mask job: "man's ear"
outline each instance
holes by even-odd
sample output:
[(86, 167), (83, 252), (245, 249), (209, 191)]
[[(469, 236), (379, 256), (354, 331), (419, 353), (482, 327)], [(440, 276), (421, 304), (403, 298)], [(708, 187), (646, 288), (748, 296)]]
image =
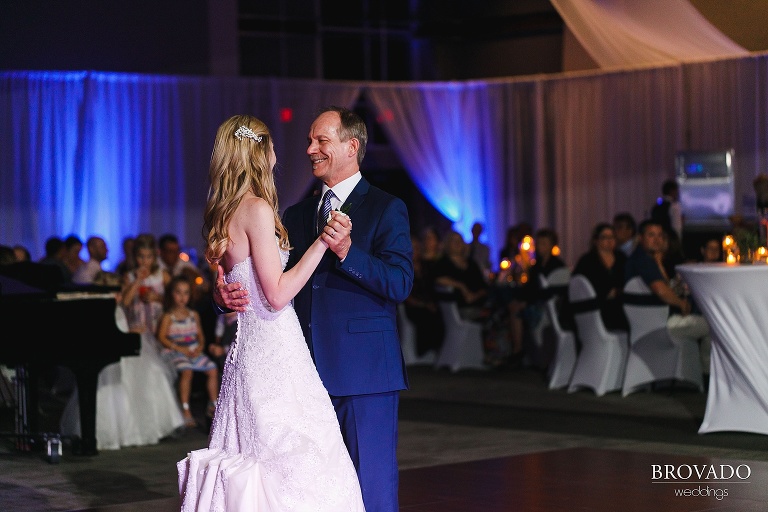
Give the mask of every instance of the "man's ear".
[(359, 140), (356, 138), (351, 138), (349, 141), (349, 156), (355, 156), (359, 150), (360, 144)]

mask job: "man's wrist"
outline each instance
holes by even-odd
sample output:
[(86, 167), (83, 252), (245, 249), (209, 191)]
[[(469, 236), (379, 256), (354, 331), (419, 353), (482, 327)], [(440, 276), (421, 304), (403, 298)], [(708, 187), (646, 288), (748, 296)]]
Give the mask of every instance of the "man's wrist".
[(230, 309), (220, 305), (214, 300), (212, 300), (214, 308), (218, 315), (219, 314), (225, 314), (234, 311)]

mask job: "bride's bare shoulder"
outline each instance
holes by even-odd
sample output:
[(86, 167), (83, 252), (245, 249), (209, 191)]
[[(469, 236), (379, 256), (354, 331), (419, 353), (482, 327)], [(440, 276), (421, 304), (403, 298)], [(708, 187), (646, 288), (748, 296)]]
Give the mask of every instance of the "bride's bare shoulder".
[(233, 263), (241, 261), (250, 254), (250, 241), (266, 236), (262, 233), (274, 233), (274, 216), (272, 208), (265, 200), (254, 195), (248, 195), (241, 201), (229, 222), (228, 229), (230, 241), (225, 258), (228, 264), (224, 268), (230, 268)]
[(236, 214), (247, 215), (259, 215), (272, 214), (272, 209), (268, 202), (263, 198), (252, 195), (246, 195), (243, 199), (236, 212)]
[(273, 214), (271, 206), (262, 198), (252, 195), (246, 195), (243, 199), (235, 211), (232, 218), (232, 222), (239, 223), (250, 224), (257, 220), (272, 218)]
[(234, 234), (238, 232), (249, 238), (263, 231), (274, 235), (274, 230), (275, 222), (273, 209), (267, 201), (259, 197), (253, 196), (246, 196), (238, 207), (233, 216), (230, 223), (230, 236), (234, 238)]

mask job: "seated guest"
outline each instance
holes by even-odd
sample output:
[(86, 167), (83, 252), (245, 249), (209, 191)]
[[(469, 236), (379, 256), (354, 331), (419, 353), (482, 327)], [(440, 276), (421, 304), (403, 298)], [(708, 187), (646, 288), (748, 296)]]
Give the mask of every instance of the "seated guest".
[(657, 253), (657, 258), (660, 258), (668, 276), (674, 280), (677, 276), (676, 266), (685, 262), (685, 256), (682, 247), (681, 241), (674, 231), (664, 230), (662, 238), (663, 239), (661, 252)]
[(167, 233), (159, 237), (158, 241), (159, 253), (160, 258), (158, 264), (164, 269), (173, 277), (181, 275), (186, 269), (188, 277), (191, 274), (200, 275), (199, 269), (188, 259), (183, 259), (179, 240), (177, 236), (171, 233)]
[(692, 338), (699, 341), (702, 355), (702, 367), (707, 375), (709, 371), (709, 352), (710, 342), (708, 325), (704, 317), (698, 314), (691, 313), (692, 303), (684, 296), (679, 295), (673, 288), (670, 276), (662, 261), (665, 231), (658, 221), (648, 219), (642, 222), (639, 227), (639, 245), (627, 260), (625, 268), (625, 282), (639, 275), (659, 301), (670, 306), (670, 315), (667, 322), (667, 327), (675, 336)]
[(544, 313), (544, 309), (542, 303), (547, 297), (541, 287), (539, 275), (546, 277), (554, 270), (565, 266), (564, 261), (557, 255), (552, 253), (558, 242), (557, 234), (553, 230), (546, 228), (541, 228), (534, 235), (535, 261), (528, 270), (526, 280), (514, 297), (507, 305), (507, 315), (509, 326), (508, 335), (512, 351), (510, 360), (514, 364), (519, 363), (523, 356), (523, 340), (526, 329), (531, 330), (537, 326)]
[(506, 259), (514, 262), (516, 257), (519, 253), (519, 244), (526, 235), (532, 235), (532, 228), (528, 223), (524, 222), (509, 227), (507, 230), (504, 243), (499, 253), (499, 261)]
[(700, 246), (700, 261), (706, 263), (721, 262), (723, 261), (722, 254), (722, 247), (720, 239), (716, 238), (709, 238)]
[(133, 254), (135, 239), (131, 236), (124, 237), (122, 242), (123, 258), (118, 264), (115, 269), (115, 272), (121, 277), (136, 268), (136, 263)]
[[(161, 346), (155, 335), (159, 320), (163, 312), (163, 300), (165, 287), (171, 278), (158, 264), (156, 239), (151, 233), (137, 236), (134, 248), (137, 267), (126, 275), (118, 297), (125, 312), (126, 322), (130, 330), (141, 334), (141, 348), (138, 356), (126, 356), (102, 369), (98, 376), (96, 432), (98, 450), (117, 449), (123, 447), (155, 444), (185, 424), (181, 408), (173, 386), (178, 374), (160, 355)], [(79, 413), (79, 400), (74, 392), (62, 414), (60, 430), (63, 435), (80, 435)]]
[(422, 249), (422, 259), (427, 265), (431, 266), (442, 258), (443, 254), (443, 246), (441, 238), (436, 229), (432, 226), (428, 226), (421, 231), (420, 238)]
[(193, 372), (204, 373), (206, 377), (208, 398), (206, 414), (209, 418), (213, 417), (218, 396), (219, 380), (218, 366), (204, 353), (205, 341), (199, 314), (189, 307), (192, 289), (191, 283), (184, 276), (175, 276), (167, 286), (164, 299), (164, 313), (161, 317), (157, 329), (157, 339), (164, 347), (162, 354), (179, 373), (178, 391), (186, 427), (195, 427), (196, 423), (191, 411), (189, 402), (191, 394)]
[(626, 256), (631, 255), (637, 245), (637, 225), (634, 217), (629, 212), (621, 212), (614, 215), (613, 222), (614, 233), (616, 237), (616, 242), (618, 249), (625, 253)]
[(0, 245), (0, 265), (9, 265), (17, 262), (15, 254), (12, 246)]
[(73, 276), (81, 266), (85, 265), (86, 261), (79, 256), (83, 246), (83, 243), (77, 235), (71, 234), (64, 239), (65, 251), (64, 262)]
[(159, 256), (158, 266), (169, 273), (171, 277), (184, 276), (193, 284), (192, 296), (190, 304), (193, 309), (200, 312), (207, 310), (209, 314), (203, 315), (204, 331), (209, 341), (213, 339), (211, 333), (215, 324), (215, 317), (211, 314), (210, 301), (211, 285), (212, 281), (186, 256), (182, 254), (180, 243), (177, 236), (171, 233), (166, 233), (158, 238)]
[(83, 285), (92, 284), (96, 283), (97, 278), (102, 271), (102, 262), (106, 260), (108, 252), (107, 245), (103, 238), (95, 236), (91, 236), (87, 241), (86, 245), (89, 255), (89, 260), (76, 271), (72, 278), (73, 283)]
[(442, 345), (444, 333), (444, 324), (435, 297), (435, 280), (432, 274), (432, 269), (422, 257), (422, 243), (418, 238), (412, 237), (414, 276), (413, 284), (411, 292), (404, 302), (405, 311), (408, 318), (414, 325), (416, 332), (416, 349), (417, 355), (421, 356), (430, 351), (437, 351)]
[(546, 277), (554, 270), (565, 266), (565, 262), (558, 255), (552, 254), (558, 243), (558, 237), (554, 230), (546, 228), (542, 228), (535, 233), (534, 237), (536, 260), (529, 270), (528, 275), (528, 280), (525, 286), (529, 295), (528, 299), (533, 302), (542, 298), (540, 281), (538, 277), (540, 275)]
[(57, 267), (60, 271), (61, 276), (58, 280), (56, 284), (62, 284), (71, 283), (73, 275), (65, 263), (66, 248), (63, 240), (56, 236), (51, 236), (46, 240), (45, 247), (45, 255), (38, 263)]
[(445, 253), (441, 259), (435, 267), (435, 282), (436, 286), (452, 290), (446, 294), (442, 294), (442, 297), (457, 302), (461, 316), (467, 320), (482, 321), (483, 309), (488, 293), (488, 285), (480, 268), (475, 261), (469, 258), (467, 244), (459, 233), (451, 230), (445, 237)]
[(607, 223), (599, 223), (593, 230), (590, 250), (580, 257), (572, 273), (584, 275), (591, 283), (596, 293), (603, 322), (608, 330), (628, 330), (628, 324), (620, 297), (624, 284), (625, 265), (627, 257), (623, 252), (617, 249), (616, 239), (612, 225)]
[(17, 262), (31, 261), (31, 256), (29, 250), (23, 245), (18, 244), (13, 246), (13, 249), (15, 256)]

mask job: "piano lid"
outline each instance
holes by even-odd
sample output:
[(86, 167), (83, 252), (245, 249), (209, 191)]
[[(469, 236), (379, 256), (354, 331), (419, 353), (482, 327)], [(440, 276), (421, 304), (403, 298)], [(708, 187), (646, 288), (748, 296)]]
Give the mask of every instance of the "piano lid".
[(37, 295), (39, 296), (52, 295), (52, 293), (40, 288), (35, 287), (16, 279), (0, 274), (0, 296), (11, 295)]
[(60, 271), (56, 266), (32, 262), (19, 262), (0, 266), (0, 300), (6, 301), (19, 299), (23, 300), (32, 299), (49, 300), (53, 299), (70, 300), (85, 298), (114, 298), (114, 294), (120, 290), (120, 286), (86, 285), (78, 285), (60, 282)]

